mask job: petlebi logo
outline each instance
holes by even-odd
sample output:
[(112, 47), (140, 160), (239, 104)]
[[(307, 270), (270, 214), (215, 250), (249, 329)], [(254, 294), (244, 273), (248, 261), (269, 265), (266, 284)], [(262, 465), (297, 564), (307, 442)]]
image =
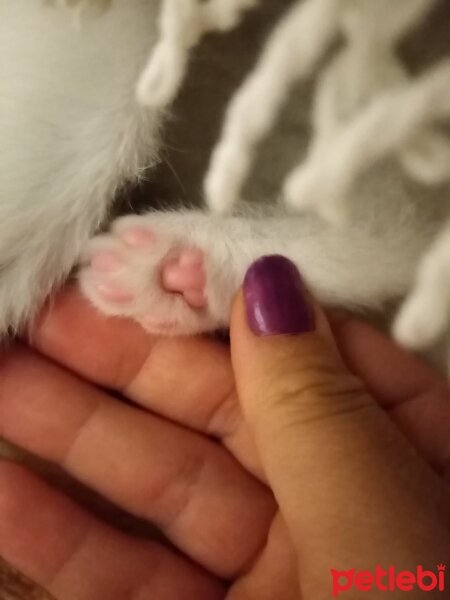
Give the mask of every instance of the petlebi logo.
[(362, 592), (369, 592), (373, 590), (379, 590), (385, 592), (390, 592), (399, 591), (410, 592), (416, 590), (427, 592), (435, 591), (444, 592), (446, 588), (445, 579), (446, 564), (440, 563), (436, 566), (436, 570), (428, 570), (419, 564), (415, 571), (397, 570), (393, 565), (383, 569), (380, 565), (377, 565), (374, 572), (370, 571), (356, 571), (356, 569), (352, 569), (345, 571), (339, 571), (331, 568), (332, 586), (333, 597), (343, 595), (343, 600), (346, 592), (352, 589), (356, 589)]

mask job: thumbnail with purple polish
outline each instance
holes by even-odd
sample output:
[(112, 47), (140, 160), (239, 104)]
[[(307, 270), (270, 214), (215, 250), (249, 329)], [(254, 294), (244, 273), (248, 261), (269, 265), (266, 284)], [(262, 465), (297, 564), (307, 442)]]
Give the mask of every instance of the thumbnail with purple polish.
[(303, 281), (297, 268), (291, 261), (282, 256), (274, 255), (260, 258), (251, 265), (245, 276), (243, 289), (249, 326), (256, 335), (299, 334), (314, 331), (314, 324), (311, 310)]

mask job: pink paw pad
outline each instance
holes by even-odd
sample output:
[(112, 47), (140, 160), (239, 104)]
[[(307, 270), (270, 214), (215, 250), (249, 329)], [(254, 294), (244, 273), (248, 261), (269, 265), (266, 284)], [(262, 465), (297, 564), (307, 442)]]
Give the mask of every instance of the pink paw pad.
[(141, 227), (130, 227), (119, 231), (119, 236), (123, 242), (130, 246), (137, 248), (146, 248), (150, 247), (154, 245), (156, 241), (156, 236), (154, 232), (148, 229)]
[(206, 278), (203, 261), (203, 254), (199, 249), (191, 248), (183, 251), (178, 257), (167, 262), (162, 271), (162, 281), (165, 288), (168, 291), (182, 294), (188, 304), (195, 308), (203, 308), (206, 304), (205, 288), (206, 282)]

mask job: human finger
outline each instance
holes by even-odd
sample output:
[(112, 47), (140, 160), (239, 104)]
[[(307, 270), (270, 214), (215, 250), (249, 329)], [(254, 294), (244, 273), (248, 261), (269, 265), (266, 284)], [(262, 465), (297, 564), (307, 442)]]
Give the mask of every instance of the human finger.
[(57, 598), (68, 600), (119, 600), (135, 598), (153, 600), (181, 600), (187, 598), (202, 600), (219, 600), (224, 598), (225, 591), (223, 583), (187, 559), (158, 544), (129, 537), (96, 520), (67, 498), (41, 481), (23, 468), (6, 462), (0, 462), (0, 552), (6, 560)]
[(116, 399), (24, 347), (17, 346), (4, 352), (0, 365), (0, 435), (33, 453), (59, 464), (75, 477), (134, 514), (155, 522), (174, 543), (197, 562), (223, 576), (235, 574), (249, 561), (262, 545), (275, 508), (272, 496), (268, 489), (246, 472), (230, 454), (213, 440)]
[[(246, 276), (243, 293), (239, 294), (233, 309), (231, 328), (232, 357), (238, 393), (246, 419), (255, 439), (263, 467), (295, 543), (300, 560), (300, 573), (307, 576), (301, 583), (311, 596), (320, 589), (337, 555), (341, 564), (365, 570), (382, 554), (387, 561), (399, 561), (412, 567), (420, 559), (439, 560), (449, 542), (445, 527), (450, 497), (442, 482), (417, 454), (365, 389), (363, 383), (350, 372), (339, 354), (324, 314), (309, 298), (296, 267), (283, 257), (264, 257), (252, 265)], [(392, 507), (402, 506), (401, 515)]]
[(135, 323), (129, 320), (105, 317), (99, 313), (72, 287), (59, 294), (50, 305), (45, 308), (30, 331), (29, 342), (33, 348), (93, 383), (117, 391), (132, 401), (168, 419), (217, 438), (253, 473), (258, 473), (256, 452), (242, 417), (236, 394), (228, 346), (213, 339), (199, 337), (171, 338), (159, 338), (149, 335)]

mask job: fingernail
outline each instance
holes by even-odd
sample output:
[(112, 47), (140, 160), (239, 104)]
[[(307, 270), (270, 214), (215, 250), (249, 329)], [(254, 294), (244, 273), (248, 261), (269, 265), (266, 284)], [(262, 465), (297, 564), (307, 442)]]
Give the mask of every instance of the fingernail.
[(305, 286), (298, 270), (294, 263), (282, 256), (274, 255), (260, 258), (251, 265), (245, 276), (243, 288), (249, 326), (256, 335), (300, 334), (310, 332), (314, 330), (313, 316)]

